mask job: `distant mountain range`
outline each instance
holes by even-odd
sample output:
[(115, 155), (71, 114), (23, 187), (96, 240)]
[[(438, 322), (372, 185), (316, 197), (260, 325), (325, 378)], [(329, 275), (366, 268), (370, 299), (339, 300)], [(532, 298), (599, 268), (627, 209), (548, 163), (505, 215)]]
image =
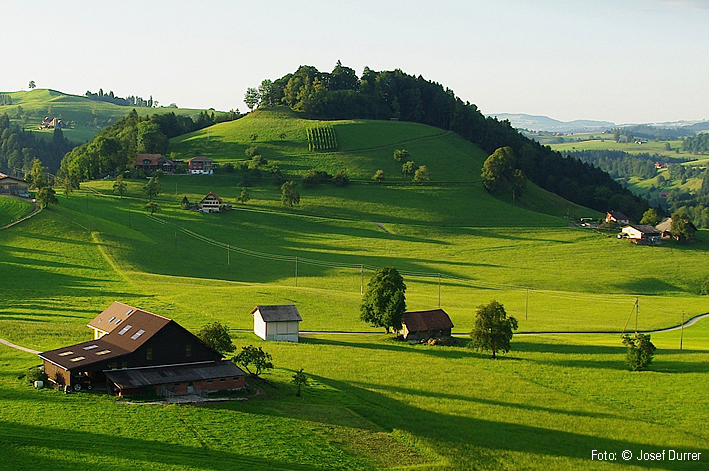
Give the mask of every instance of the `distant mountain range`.
[(490, 116), (496, 117), (500, 120), (509, 120), (513, 127), (519, 129), (526, 129), (532, 131), (538, 131), (559, 132), (563, 133), (572, 132), (586, 132), (610, 129), (617, 126), (613, 122), (589, 120), (577, 120), (566, 122), (561, 121), (545, 116), (539, 116), (524, 114), (501, 113), (499, 114), (491, 114)]

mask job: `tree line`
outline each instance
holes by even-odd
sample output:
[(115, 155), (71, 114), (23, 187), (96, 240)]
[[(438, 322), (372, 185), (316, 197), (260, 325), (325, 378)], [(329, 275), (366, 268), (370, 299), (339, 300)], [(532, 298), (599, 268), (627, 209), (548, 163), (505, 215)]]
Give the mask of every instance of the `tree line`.
[(65, 155), (61, 161), (60, 172), (62, 178), (68, 179), (75, 188), (81, 182), (104, 174), (122, 172), (133, 167), (137, 154), (142, 153), (167, 154), (169, 138), (201, 129), (219, 122), (236, 119), (242, 115), (234, 111), (216, 116), (214, 112), (201, 111), (195, 120), (188, 116), (179, 116), (172, 112), (141, 117), (134, 108), (129, 114), (110, 126), (102, 130), (89, 142), (75, 148)]
[(36, 133), (25, 131), (17, 125), (12, 125), (8, 115), (5, 113), (0, 116), (0, 169), (3, 173), (16, 174), (20, 171), (24, 174), (30, 173), (34, 159), (39, 159), (49, 172), (56, 172), (65, 153), (72, 149), (74, 145), (64, 137), (61, 129), (55, 129), (51, 139), (47, 139), (37, 136)]
[(578, 159), (582, 161), (593, 165), (608, 173), (613, 179), (622, 178), (629, 178), (633, 176), (638, 176), (644, 179), (654, 178), (658, 172), (655, 166), (655, 162), (678, 161), (683, 161), (679, 159), (668, 159), (667, 157), (656, 154), (652, 155), (648, 153), (632, 154), (624, 151), (616, 150), (582, 150), (568, 153), (568, 157)]
[(391, 119), (418, 122), (454, 131), (490, 154), (499, 148), (510, 146), (517, 158), (517, 167), (534, 183), (575, 203), (601, 211), (613, 209), (620, 210), (638, 220), (648, 207), (648, 203), (625, 189), (602, 170), (575, 158), (568, 158), (524, 136), (511, 126), (509, 121), (484, 116), (475, 105), (461, 100), (452, 91), (438, 83), (407, 74), (398, 69), (391, 71), (374, 71), (366, 66), (361, 76), (339, 62), (331, 72), (326, 74), (311, 66), (301, 66), (297, 71), (272, 81), (266, 78), (258, 88), (248, 88), (245, 99), (250, 108), (284, 104), (293, 109), (321, 119)]
[(709, 151), (709, 133), (705, 132), (689, 137), (685, 138), (682, 143), (682, 150), (688, 152), (695, 154), (703, 154)]
[(106, 95), (101, 87), (96, 94), (86, 90), (85, 97), (91, 100), (107, 102), (122, 106), (144, 107), (151, 108), (158, 106), (158, 102), (152, 98), (152, 94), (147, 101), (139, 96), (129, 96), (124, 98), (116, 96), (112, 90)]

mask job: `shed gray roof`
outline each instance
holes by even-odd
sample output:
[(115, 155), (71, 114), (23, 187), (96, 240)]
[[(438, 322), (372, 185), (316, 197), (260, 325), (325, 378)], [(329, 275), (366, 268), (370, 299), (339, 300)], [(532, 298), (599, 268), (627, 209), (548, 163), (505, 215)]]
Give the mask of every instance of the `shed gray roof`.
[(206, 380), (230, 377), (246, 376), (246, 373), (230, 361), (219, 361), (215, 362), (200, 363), (144, 368), (111, 370), (105, 371), (106, 377), (122, 389), (150, 386), (181, 382)]
[(272, 305), (270, 306), (256, 306), (251, 312), (252, 315), (259, 312), (264, 322), (278, 322), (299, 321), (303, 321), (295, 305)]

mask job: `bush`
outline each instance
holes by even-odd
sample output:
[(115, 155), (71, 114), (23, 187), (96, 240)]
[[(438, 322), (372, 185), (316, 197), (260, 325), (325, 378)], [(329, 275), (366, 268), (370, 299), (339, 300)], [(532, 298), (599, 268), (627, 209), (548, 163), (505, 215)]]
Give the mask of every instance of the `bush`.
[(25, 376), (29, 383), (33, 383), (36, 381), (42, 381), (46, 384), (48, 379), (43, 366), (39, 366), (41, 367), (36, 367), (30, 368), (28, 372)]
[(628, 347), (627, 360), (627, 364), (632, 371), (639, 371), (645, 369), (652, 361), (656, 348), (650, 340), (650, 335), (636, 333), (633, 337), (627, 334), (623, 335), (623, 344)]
[(245, 150), (245, 155), (249, 157), (253, 157), (260, 154), (259, 148), (254, 146), (251, 146)]
[(380, 182), (384, 180), (384, 171), (380, 169), (376, 171), (372, 177), (372, 181), (373, 180), (377, 182)]
[(339, 187), (343, 187), (348, 185), (349, 183), (349, 178), (345, 171), (346, 170), (342, 170), (332, 177), (332, 181), (335, 186)]
[(267, 164), (267, 162), (265, 158), (264, 158), (260, 155), (254, 155), (248, 165), (249, 169), (258, 169)]
[(327, 173), (327, 172), (314, 169), (310, 169), (303, 178), (302, 182), (304, 186), (308, 187), (312, 187), (324, 182), (326, 182), (332, 179), (332, 176)]

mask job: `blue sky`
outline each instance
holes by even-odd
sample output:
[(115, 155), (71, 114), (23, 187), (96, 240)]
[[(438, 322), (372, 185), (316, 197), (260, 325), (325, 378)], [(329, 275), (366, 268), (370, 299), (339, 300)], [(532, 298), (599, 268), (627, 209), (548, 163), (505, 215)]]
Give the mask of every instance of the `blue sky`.
[(25, 90), (30, 79), (40, 87), (78, 94), (103, 88), (119, 95), (153, 96), (162, 104), (177, 103), (179, 107), (246, 108), (242, 101), (245, 90), (266, 78), (277, 79), (304, 63), (329, 72), (338, 59), (360, 73), (365, 65), (375, 70), (399, 69), (440, 83), (454, 90), (461, 99), (475, 103), (485, 113), (523, 113), (545, 115), (561, 120), (596, 119), (622, 123), (709, 119), (709, 33), (709, 0), (651, 0), (579, 1), (573, 0), (415, 1), (240, 1), (235, 0), (94, 2), (67, 0), (61, 3), (44, 1), (23, 2), (0, 0), (3, 23), (0, 33), (1, 56), (0, 91)]

